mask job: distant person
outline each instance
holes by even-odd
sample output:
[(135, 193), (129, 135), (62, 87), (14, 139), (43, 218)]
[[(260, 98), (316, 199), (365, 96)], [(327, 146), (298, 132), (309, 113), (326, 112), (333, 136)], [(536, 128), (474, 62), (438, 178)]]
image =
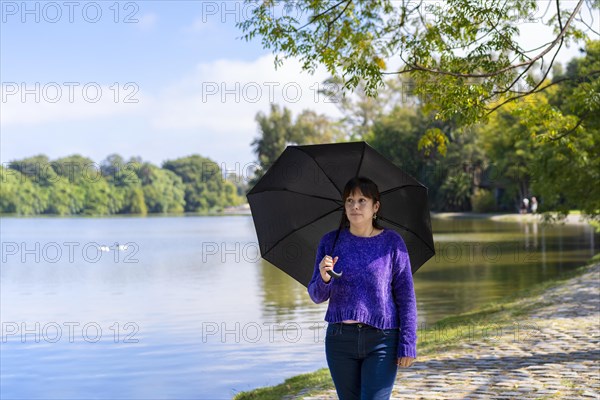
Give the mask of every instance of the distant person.
[(532, 197), (531, 200), (531, 212), (535, 214), (537, 212), (538, 204), (536, 197)]
[(529, 200), (526, 196), (522, 201), (520, 212), (521, 214), (525, 214), (528, 212), (529, 206)]

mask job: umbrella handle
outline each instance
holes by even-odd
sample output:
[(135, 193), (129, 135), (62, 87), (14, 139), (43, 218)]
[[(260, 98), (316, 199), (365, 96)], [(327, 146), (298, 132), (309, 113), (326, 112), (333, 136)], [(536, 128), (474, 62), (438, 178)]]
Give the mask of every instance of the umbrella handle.
[(343, 272), (338, 273), (332, 270), (327, 270), (329, 271), (325, 271), (333, 278), (338, 278), (338, 279), (342, 277)]

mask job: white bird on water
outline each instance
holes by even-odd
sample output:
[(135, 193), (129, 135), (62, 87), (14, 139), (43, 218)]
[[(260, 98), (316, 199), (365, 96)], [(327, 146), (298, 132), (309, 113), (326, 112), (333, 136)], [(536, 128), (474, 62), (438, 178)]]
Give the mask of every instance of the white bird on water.
[(128, 245), (121, 245), (117, 242), (115, 242), (115, 248), (116, 248), (121, 251), (126, 251), (128, 249)]
[[(128, 249), (128, 245), (122, 245), (117, 242), (115, 242), (114, 245), (114, 250), (125, 251)], [(105, 245), (101, 245), (98, 247), (100, 251), (104, 252), (108, 252), (112, 250), (110, 246)]]

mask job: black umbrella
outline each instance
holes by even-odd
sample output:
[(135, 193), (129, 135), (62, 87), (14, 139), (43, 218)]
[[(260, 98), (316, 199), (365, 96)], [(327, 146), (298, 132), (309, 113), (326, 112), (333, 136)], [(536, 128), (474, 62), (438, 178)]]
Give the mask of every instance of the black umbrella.
[(338, 228), (344, 207), (341, 197), (346, 182), (356, 176), (366, 176), (377, 184), (381, 195), (381, 208), (377, 215), (380, 223), (384, 228), (394, 229), (404, 238), (409, 254), (413, 273), (435, 254), (427, 196), (427, 188), (392, 163), (364, 142), (343, 143), (297, 146), (288, 146), (266, 173), (247, 194), (262, 257), (304, 285), (308, 285), (313, 273), (317, 247), (323, 234)]

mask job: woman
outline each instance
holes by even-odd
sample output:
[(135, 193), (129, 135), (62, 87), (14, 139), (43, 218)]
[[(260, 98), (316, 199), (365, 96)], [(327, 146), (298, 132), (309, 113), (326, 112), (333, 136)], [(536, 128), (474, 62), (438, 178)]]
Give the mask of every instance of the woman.
[[(355, 177), (347, 183), (342, 197), (345, 207), (339, 229), (328, 233), (323, 236), (318, 247), (314, 274), (308, 286), (309, 295), (316, 304), (329, 300), (325, 319), (328, 323), (325, 341), (326, 359), (340, 400), (355, 399), (390, 399), (398, 367), (410, 367), (416, 357), (416, 343), (417, 311), (409, 256), (403, 239), (398, 233), (390, 229), (383, 229), (377, 222), (377, 213), (381, 208), (379, 191), (375, 183), (366, 177)], [(329, 275), (332, 270), (342, 275), (334, 279)]]

